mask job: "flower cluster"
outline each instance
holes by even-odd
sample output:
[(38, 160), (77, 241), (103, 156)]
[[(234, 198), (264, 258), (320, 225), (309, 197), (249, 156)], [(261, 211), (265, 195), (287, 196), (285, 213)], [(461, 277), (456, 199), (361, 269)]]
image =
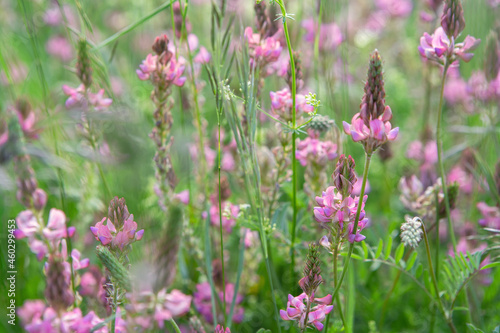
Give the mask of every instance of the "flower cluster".
[[(339, 241), (346, 239), (351, 243), (362, 241), (366, 237), (360, 234), (369, 221), (365, 216), (364, 205), (367, 199), (366, 194), (361, 201), (359, 196), (352, 196), (354, 184), (357, 180), (354, 174), (354, 169), (355, 163), (351, 156), (341, 155), (337, 164), (337, 168), (332, 176), (335, 186), (330, 186), (322, 193), (321, 197), (317, 196), (316, 199), (318, 206), (314, 207), (314, 218), (322, 227), (326, 229)], [(354, 230), (357, 208), (361, 205), (360, 216), (359, 214), (357, 230)]]
[(145, 229), (137, 230), (138, 226), (134, 219), (133, 214), (129, 214), (124, 198), (119, 199), (115, 197), (110, 204), (108, 213), (108, 217), (104, 217), (101, 221), (97, 222), (95, 226), (89, 228), (97, 241), (98, 240), (102, 245), (115, 249), (120, 249), (120, 251), (124, 251), (125, 247), (136, 241), (138, 241), (142, 239)]
[(439, 64), (448, 66), (460, 59), (468, 63), (472, 59), (473, 55), (472, 51), (478, 47), (480, 40), (470, 36), (467, 36), (462, 43), (456, 43), (456, 40), (465, 27), (464, 15), (460, 0), (446, 0), (441, 19), (441, 26), (436, 29), (434, 33), (430, 36), (426, 31), (420, 39), (420, 45), (418, 49), (422, 57)]
[(225, 330), (223, 326), (219, 325), (217, 325), (215, 329), (215, 333), (231, 333), (230, 329), (229, 328), (228, 326)]
[[(335, 51), (344, 40), (344, 36), (343, 36), (339, 26), (336, 23), (333, 22), (329, 23), (325, 23), (321, 24), (319, 35), (319, 50), (326, 51)], [(303, 20), (301, 26), (307, 31), (304, 35), (304, 41), (314, 44), (318, 28), (318, 25), (316, 20), (312, 18), (308, 18), (310, 19)]]
[(222, 219), (222, 225), (226, 232), (230, 233), (232, 229), (236, 224), (237, 219), (240, 211), (239, 205), (235, 205), (227, 201), (222, 203), (222, 217), (220, 216), (219, 205), (215, 202), (211, 205), (209, 213), (210, 213), (210, 220), (213, 225), (218, 227), (220, 223), (220, 219)]
[(127, 310), (131, 315), (131, 326), (134, 326), (141, 331), (149, 331), (156, 326), (163, 330), (165, 321), (168, 321), (175, 317), (178, 317), (188, 313), (191, 305), (192, 297), (184, 294), (180, 291), (174, 289), (168, 294), (164, 288), (155, 294), (149, 291), (140, 293), (137, 297), (133, 296), (132, 295), (130, 304), (127, 305)]
[[(26, 301), (22, 307), (17, 311), (27, 333), (52, 332), (68, 332), (89, 333), (91, 332), (104, 333), (108, 332), (106, 325), (94, 331), (95, 326), (105, 321), (99, 317), (92, 310), (84, 317), (79, 307), (69, 311), (60, 313), (51, 307), (47, 307), (41, 300), (34, 300), (32, 301)], [(127, 332), (125, 321), (117, 315), (115, 321), (115, 332), (119, 333), (123, 333)]]
[(482, 218), (478, 221), (481, 226), (496, 229), (500, 229), (500, 208), (499, 208), (495, 206), (490, 206), (488, 205), (484, 202), (478, 202), (477, 207), (480, 212), (482, 216)]
[[(293, 104), (292, 95), (288, 87), (276, 92), (271, 91), (270, 94), (271, 104), (273, 113), (279, 118), (286, 122), (292, 121), (292, 112)], [(310, 113), (314, 112), (314, 106), (308, 104), (305, 96), (301, 94), (296, 94), (296, 117), (299, 118), (304, 113)]]
[(263, 38), (260, 33), (254, 33), (252, 27), (246, 27), (244, 34), (246, 39), (248, 43), (250, 55), (250, 65), (253, 66), (255, 65), (261, 68), (270, 63), (277, 61), (282, 51), (282, 47), (280, 42), (276, 36), (270, 36), (266, 38)]
[(332, 301), (332, 296), (328, 295), (322, 298), (316, 298), (315, 295), (319, 286), (323, 281), (321, 274), (319, 252), (317, 244), (310, 244), (309, 251), (306, 261), (303, 273), (304, 277), (299, 280), (299, 285), (304, 292), (296, 297), (288, 295), (287, 310), (280, 310), (280, 315), (283, 320), (287, 320), (296, 321), (298, 327), (303, 331), (308, 327), (312, 326), (321, 331), (323, 327), (322, 321), (325, 319), (327, 314), (331, 312), (333, 308)]
[(353, 141), (362, 143), (367, 153), (370, 154), (386, 142), (395, 140), (399, 131), (398, 127), (393, 129), (390, 121), (392, 118), (392, 112), (390, 107), (385, 105), (385, 96), (384, 83), (382, 69), (382, 61), (377, 49), (371, 55), (370, 63), (367, 76), (367, 80), (364, 89), (364, 95), (360, 107), (360, 112), (354, 115), (350, 124), (344, 121), (343, 124), (344, 132), (352, 137)]
[[(196, 309), (208, 323), (213, 323), (213, 316), (211, 302), (212, 297), (210, 284), (208, 282), (204, 282), (196, 285), (196, 292), (194, 292), (194, 305)], [(239, 323), (243, 321), (244, 313), (243, 307), (239, 306), (243, 300), (243, 296), (237, 293), (236, 297), (232, 321), (235, 323)], [(232, 304), (235, 291), (234, 284), (226, 283), (225, 290), (226, 311), (228, 315)], [(223, 292), (221, 291), (218, 296), (221, 302), (223, 298)]]
[(321, 141), (317, 135), (313, 132), (309, 132), (310, 136), (309, 136), (303, 140), (301, 140), (297, 143), (296, 158), (300, 163), (303, 167), (309, 164), (316, 164), (321, 166), (325, 166), (329, 161), (334, 160), (337, 156), (337, 145), (330, 141)]

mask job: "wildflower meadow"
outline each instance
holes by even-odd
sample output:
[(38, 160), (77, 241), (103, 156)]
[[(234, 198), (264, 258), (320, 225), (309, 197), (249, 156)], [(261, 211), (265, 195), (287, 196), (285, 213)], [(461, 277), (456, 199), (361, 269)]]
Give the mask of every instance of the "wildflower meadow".
[(0, 202), (1, 234), (0, 332), (58, 333), (179, 332), (187, 333), (384, 332), (500, 332), (500, 0), (102, 0), (0, 0)]

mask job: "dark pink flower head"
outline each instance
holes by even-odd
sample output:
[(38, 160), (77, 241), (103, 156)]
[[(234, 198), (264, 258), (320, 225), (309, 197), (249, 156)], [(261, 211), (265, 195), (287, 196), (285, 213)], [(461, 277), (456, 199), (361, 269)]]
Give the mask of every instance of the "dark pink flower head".
[(418, 48), (420, 55), (424, 58), (442, 65), (446, 63), (451, 64), (455, 61), (460, 59), (468, 63), (472, 59), (473, 55), (472, 51), (478, 47), (480, 40), (468, 35), (462, 43), (451, 42), (442, 27), (438, 27), (432, 36), (425, 32), (420, 40), (420, 44)]
[[(334, 305), (328, 305), (332, 303), (332, 296), (328, 295), (322, 298), (314, 298), (314, 296), (310, 298), (304, 293), (296, 297), (288, 295), (287, 310), (280, 310), (280, 315), (283, 320), (290, 320), (295, 321), (300, 329), (304, 329), (307, 327), (314, 326), (317, 330), (321, 331), (324, 326), (321, 322), (326, 319), (326, 315), (332, 311)], [(307, 310), (309, 301), (311, 305), (308, 313)]]
[[(286, 122), (291, 121), (292, 119), (292, 114), (293, 102), (291, 93), (288, 87), (276, 92), (271, 91), (270, 93), (271, 105), (273, 113), (278, 117)], [(307, 104), (305, 96), (301, 94), (296, 94), (296, 118), (300, 117), (304, 112), (309, 113), (314, 112), (314, 106)]]
[(244, 34), (249, 46), (250, 62), (251, 66), (257, 65), (261, 68), (270, 63), (277, 61), (281, 53), (282, 49), (280, 42), (276, 36), (272, 36), (262, 39), (260, 33), (253, 33), (253, 29), (251, 27), (247, 27), (244, 32)]
[[(334, 187), (330, 186), (323, 192), (321, 197), (316, 197), (316, 202), (318, 206), (314, 207), (314, 218), (322, 227), (327, 229), (352, 243), (361, 241), (366, 237), (359, 233), (367, 226), (369, 220), (365, 217), (364, 206), (368, 196), (366, 194), (360, 204), (360, 197), (350, 195), (346, 197)], [(361, 204), (361, 208), (357, 230), (353, 231), (357, 207)]]
[(387, 105), (385, 105), (385, 94), (382, 64), (382, 59), (376, 49), (371, 55), (363, 96), (360, 107), (360, 112), (355, 114), (352, 119), (351, 124), (343, 122), (344, 132), (352, 137), (353, 141), (362, 143), (366, 152), (370, 154), (386, 142), (395, 140), (399, 131), (398, 127), (393, 129), (390, 121), (392, 118), (392, 109)]
[(215, 332), (213, 333), (231, 333), (230, 329), (229, 328), (229, 327), (225, 329), (224, 328), (223, 326), (219, 325), (217, 325), (215, 329)]

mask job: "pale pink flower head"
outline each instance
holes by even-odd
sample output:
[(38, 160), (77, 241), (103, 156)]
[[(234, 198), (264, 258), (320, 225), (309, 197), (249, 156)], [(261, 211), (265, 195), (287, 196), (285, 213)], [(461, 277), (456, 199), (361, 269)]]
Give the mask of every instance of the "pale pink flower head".
[[(332, 296), (328, 295), (322, 298), (315, 298), (312, 296), (310, 300), (306, 293), (303, 293), (296, 297), (288, 294), (287, 310), (280, 310), (280, 315), (283, 320), (290, 321), (288, 320), (295, 321), (300, 329), (304, 329), (307, 327), (314, 326), (317, 330), (321, 331), (324, 326), (322, 322), (326, 319), (326, 315), (332, 311), (334, 305), (328, 305), (332, 303)], [(312, 305), (307, 313), (307, 305), (309, 301)]]
[(317, 138), (313, 137), (307, 137), (306, 139), (298, 141), (297, 146), (296, 154), (296, 158), (302, 166), (306, 166), (307, 164), (311, 164), (316, 165), (321, 167), (325, 167), (329, 161), (333, 160), (338, 156), (337, 151), (337, 145), (330, 141), (321, 141)]
[(54, 243), (55, 243), (63, 238), (68, 236), (68, 232), (66, 226), (66, 217), (63, 211), (53, 208), (50, 211), (47, 225), (43, 230), (43, 234), (45, 238)]
[[(196, 285), (196, 292), (194, 292), (194, 297), (193, 302), (196, 309), (204, 318), (208, 323), (213, 323), (213, 317), (211, 305), (211, 288), (209, 282), (204, 282)], [(243, 319), (244, 313), (244, 308), (238, 305), (243, 301), (243, 297), (239, 294), (237, 294), (235, 304), (232, 321), (236, 323), (240, 323)], [(227, 315), (229, 313), (233, 299), (234, 293), (234, 284), (228, 283), (226, 286), (226, 293)], [(223, 293), (219, 292), (218, 296), (221, 301), (223, 297)], [(224, 319), (222, 315), (220, 319)]]
[(220, 223), (220, 220), (222, 220), (222, 226), (229, 234), (232, 230), (232, 229), (236, 224), (236, 220), (239, 214), (239, 205), (235, 205), (227, 201), (222, 204), (222, 217), (220, 217), (219, 207), (218, 202), (214, 202), (210, 208), (210, 216), (211, 222), (213, 226), (219, 227)]
[(72, 60), (73, 56), (73, 49), (71, 45), (65, 37), (60, 36), (56, 36), (50, 38), (47, 42), (46, 46), (46, 50), (48, 54), (55, 57), (64, 62), (68, 62)]
[(14, 235), (19, 239), (26, 237), (31, 238), (40, 231), (40, 226), (33, 212), (29, 210), (25, 210), (20, 213), (19, 214), (16, 219), (17, 228), (19, 228), (14, 231)]
[(244, 32), (245, 37), (248, 43), (249, 48), (250, 62), (251, 66), (257, 65), (261, 68), (270, 63), (277, 61), (282, 51), (282, 47), (279, 40), (275, 36), (271, 36), (264, 39), (262, 39), (260, 33), (253, 33), (252, 27), (247, 27)]
[(134, 242), (142, 239), (144, 233), (144, 229), (137, 231), (137, 223), (133, 221), (133, 215), (130, 215), (128, 219), (124, 223), (122, 227), (118, 230), (112, 222), (108, 218), (104, 218), (94, 226), (90, 228), (93, 235), (103, 245), (118, 248), (123, 251), (126, 246)]
[(468, 35), (462, 43), (457, 43), (451, 42), (442, 27), (438, 27), (432, 36), (425, 32), (420, 40), (420, 44), (418, 48), (420, 55), (424, 58), (442, 65), (444, 65), (445, 61), (450, 64), (459, 59), (468, 62), (472, 59), (473, 55), (472, 51), (478, 47), (480, 40)]
[(471, 194), (473, 190), (473, 186), (474, 182), (473, 180), (473, 176), (465, 170), (460, 166), (456, 166), (451, 169), (448, 175), (447, 180), (450, 184), (455, 182), (458, 183), (460, 191), (466, 194)]
[[(319, 45), (319, 50), (332, 51), (336, 50), (338, 46), (342, 43), (344, 38), (339, 27), (336, 23), (332, 22), (322, 24), (320, 28)], [(310, 43), (314, 43), (316, 38), (317, 30), (317, 21), (313, 18), (308, 18), (310, 19), (303, 20), (301, 26), (307, 31), (304, 35), (304, 40)]]
[[(289, 88), (285, 88), (281, 90), (276, 92), (271, 91), (270, 93), (271, 105), (273, 113), (278, 117), (286, 122), (291, 121), (292, 117), (293, 100)], [(310, 113), (314, 111), (314, 107), (308, 104), (304, 95), (300, 94), (296, 94), (296, 118), (300, 117), (305, 112)]]
[(45, 304), (42, 300), (26, 300), (22, 307), (18, 308), (17, 313), (21, 319), (24, 325), (25, 325), (34, 321), (38, 321), (42, 317), (43, 313), (47, 306)]
[(413, 5), (411, 0), (375, 0), (375, 4), (379, 10), (385, 11), (387, 13), (392, 16), (397, 17), (403, 18), (408, 17), (411, 13)]
[(139, 67), (139, 68), (136, 72), (140, 80), (150, 80), (156, 85), (161, 84), (165, 90), (172, 85), (183, 86), (187, 78), (183, 76), (186, 60), (182, 57), (176, 58), (168, 48), (169, 42), (167, 35), (157, 36), (153, 45), (153, 49), (156, 55), (148, 54), (146, 58)]
[(477, 207), (480, 212), (482, 216), (482, 218), (478, 221), (481, 226), (496, 229), (500, 229), (500, 208), (499, 208), (495, 206), (489, 206), (484, 202), (478, 202)]

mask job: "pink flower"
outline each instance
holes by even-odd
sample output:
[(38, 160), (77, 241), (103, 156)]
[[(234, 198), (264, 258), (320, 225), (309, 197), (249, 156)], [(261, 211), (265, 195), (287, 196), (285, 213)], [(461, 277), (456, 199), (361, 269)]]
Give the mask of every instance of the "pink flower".
[(60, 36), (55, 36), (57, 37), (52, 37), (47, 41), (46, 48), (48, 54), (57, 58), (64, 62), (67, 62), (73, 59), (73, 49), (70, 43), (65, 38)]
[[(270, 96), (272, 109), (274, 114), (283, 120), (288, 121), (292, 119), (292, 112), (293, 102), (291, 92), (287, 87), (281, 90), (276, 92), (271, 91)], [(307, 104), (307, 102), (304, 95), (298, 94), (296, 96), (296, 116), (300, 117), (304, 111), (305, 112), (309, 113), (314, 111), (314, 106)]]
[(203, 64), (207, 64), (211, 59), (211, 55), (210, 54), (204, 46), (200, 47), (199, 53), (194, 57), (193, 61), (197, 63)]
[[(212, 323), (213, 321), (213, 317), (211, 305), (211, 287), (208, 282), (204, 282), (197, 285), (196, 288), (197, 291), (194, 294), (194, 305), (197, 311), (204, 317), (207, 322)], [(244, 309), (237, 305), (242, 302), (243, 298), (241, 295), (237, 294), (235, 304), (232, 321), (236, 323), (240, 323), (243, 319), (244, 313)], [(234, 295), (234, 284), (227, 283), (226, 286), (226, 297), (227, 313), (229, 314)], [(222, 302), (223, 293), (219, 291), (219, 298)]]
[(483, 217), (483, 218), (478, 221), (481, 226), (496, 229), (500, 229), (500, 210), (498, 207), (494, 206), (489, 206), (484, 202), (478, 202), (477, 207)]
[(411, 0), (375, 0), (375, 3), (379, 10), (385, 11), (392, 16), (397, 17), (404, 18), (410, 15), (412, 10), (412, 4)]
[(390, 107), (386, 106), (385, 110), (379, 117), (368, 121), (361, 117), (361, 112), (354, 115), (350, 124), (344, 121), (343, 126), (344, 132), (348, 135), (352, 136), (353, 142), (361, 142), (366, 147), (364, 148), (372, 151), (383, 144), (388, 141), (393, 141), (396, 139), (399, 132), (399, 126), (393, 129), (390, 121), (392, 118), (392, 112)]
[(459, 184), (459, 188), (461, 192), (468, 194), (471, 194), (473, 190), (473, 183), (474, 183), (472, 175), (464, 170), (461, 166), (456, 166), (451, 169), (451, 170), (448, 175), (447, 180), (449, 184), (456, 182)]
[(16, 222), (18, 229), (14, 230), (14, 235), (19, 239), (26, 237), (31, 238), (40, 230), (40, 226), (35, 216), (30, 210), (26, 210), (21, 212), (16, 218)]
[(89, 101), (91, 105), (93, 105), (95, 110), (98, 111), (105, 109), (111, 105), (112, 103), (112, 99), (108, 98), (104, 98), (104, 89), (100, 89), (98, 93), (95, 94), (91, 93), (88, 94)]
[[(236, 220), (238, 216), (239, 212), (239, 206), (233, 204), (229, 202), (225, 202), (221, 204), (222, 208), (222, 225), (226, 232), (231, 233), (232, 229), (236, 224)], [(220, 221), (219, 207), (218, 202), (214, 202), (210, 208), (210, 216), (212, 225), (219, 227)]]
[(308, 137), (300, 142), (300, 139), (297, 145), (296, 157), (302, 166), (305, 166), (309, 163), (324, 166), (330, 161), (335, 159), (338, 156), (337, 151), (337, 145), (330, 141), (321, 141), (316, 137)]
[[(309, 299), (305, 292), (296, 297), (288, 295), (287, 310), (280, 310), (280, 315), (283, 320), (292, 320), (297, 321), (298, 328), (303, 329), (312, 325), (317, 329), (321, 331), (324, 326), (321, 322), (326, 319), (326, 315), (332, 311), (334, 305), (329, 305), (332, 301), (332, 296), (328, 295), (322, 298), (313, 298)], [(307, 305), (309, 302), (313, 304), (307, 314)]]
[(281, 53), (282, 49), (281, 45), (278, 39), (273, 36), (272, 37), (268, 37), (262, 40), (260, 34), (254, 33), (251, 27), (246, 27), (244, 34), (248, 42), (251, 61), (252, 67), (254, 63), (262, 67), (272, 62), (277, 61)]
[(58, 241), (67, 236), (66, 221), (66, 217), (63, 211), (53, 208), (50, 211), (47, 226), (43, 230), (43, 235), (50, 241), (54, 243)]
[(432, 36), (425, 32), (420, 41), (420, 45), (418, 49), (422, 57), (440, 64), (444, 66), (445, 59), (448, 59), (448, 64), (452, 63), (459, 58), (468, 63), (474, 55), (470, 52), (477, 48), (480, 42), (480, 40), (470, 36), (466, 37), (463, 43), (452, 43), (449, 39), (442, 27), (438, 27)]
[(189, 190), (185, 190), (180, 192), (176, 194), (175, 193), (175, 198), (179, 200), (179, 201), (185, 205), (188, 205), (189, 203)]
[(230, 329), (229, 328), (229, 327), (224, 330), (224, 327), (220, 325), (217, 325), (216, 329), (215, 327), (215, 333), (231, 333)]
[(41, 318), (46, 307), (45, 303), (41, 300), (27, 300), (17, 311), (17, 313), (21, 319), (21, 320), (25, 325), (32, 322), (40, 319)]
[(104, 218), (94, 226), (89, 228), (96, 239), (101, 242), (102, 245), (108, 245), (112, 247), (118, 248), (123, 251), (126, 246), (134, 242), (142, 239), (144, 233), (144, 229), (137, 231), (137, 223), (133, 221), (133, 215), (131, 214), (124, 222), (120, 229), (117, 229), (113, 223), (108, 218)]
[[(332, 51), (336, 49), (341, 44), (343, 40), (343, 36), (340, 29), (336, 23), (330, 23), (322, 24), (320, 28), (319, 45), (319, 50), (327, 50)], [(304, 35), (304, 40), (311, 43), (315, 43), (315, 37), (317, 33), (317, 22), (314, 18), (310, 18), (303, 21), (301, 25), (307, 31)]]
[(172, 84), (179, 86), (183, 86), (186, 80), (186, 77), (182, 76), (185, 69), (185, 60), (182, 56), (177, 59), (172, 55), (165, 64), (164, 58), (157, 55), (148, 54), (146, 58), (139, 67), (139, 68), (136, 72), (140, 80), (147, 80), (151, 79), (153, 83), (162, 82), (166, 83), (168, 86)]
[(349, 195), (345, 199), (343, 196), (335, 187), (331, 186), (323, 192), (321, 197), (317, 196), (316, 199), (318, 206), (314, 207), (314, 219), (323, 227), (327, 229), (332, 229), (350, 242), (360, 242), (366, 237), (360, 234), (360, 233), (368, 223), (369, 220), (365, 217), (364, 206), (367, 199), (367, 195), (365, 195), (361, 203), (362, 207), (360, 213), (358, 225), (356, 232), (353, 231), (356, 213), (360, 201), (359, 197), (353, 197)]

